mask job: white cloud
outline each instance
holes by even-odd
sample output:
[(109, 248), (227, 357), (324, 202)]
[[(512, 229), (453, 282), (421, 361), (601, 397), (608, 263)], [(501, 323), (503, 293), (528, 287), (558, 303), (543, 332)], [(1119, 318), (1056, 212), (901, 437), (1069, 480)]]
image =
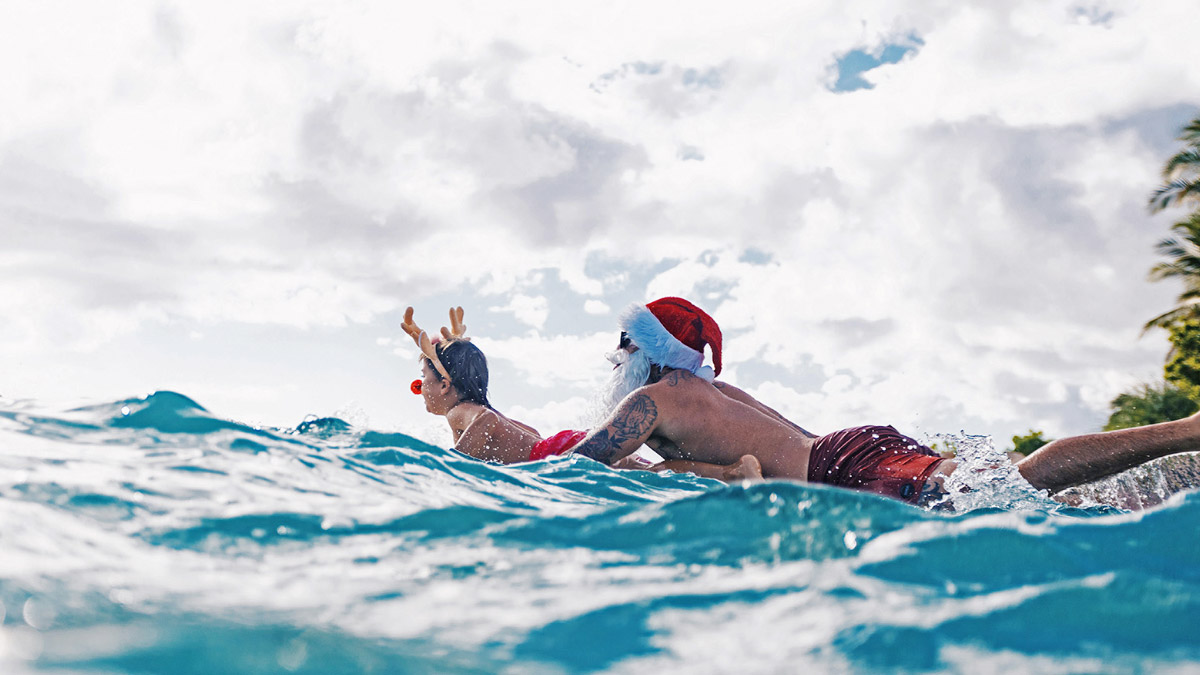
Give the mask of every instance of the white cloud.
[(549, 311), (548, 300), (543, 296), (531, 296), (519, 293), (512, 296), (508, 304), (504, 306), (493, 307), (488, 311), (497, 312), (505, 312), (513, 314), (516, 319), (533, 328), (538, 329), (544, 327)]
[[(1200, 102), (1199, 53), (1181, 2), (1111, 3), (1090, 14), (1074, 2), (1011, 3), (850, 3), (697, 7), (681, 22), (677, 3), (644, 3), (635, 22), (621, 8), (533, 4), (412, 8), (384, 2), (173, 6), (141, 1), (102, 9), (72, 1), (15, 6), (0, 32), (0, 61), (24, 65), (0, 71), (0, 165), (0, 350), (22, 358), (12, 381), (31, 391), (106, 391), (116, 381), (78, 368), (59, 385), (44, 377), (63, 350), (104, 350), (120, 341), (145, 345), (194, 332), (263, 363), (279, 357), (271, 343), (300, 335), (344, 335), (338, 349), (355, 354), (406, 304), (454, 302), (489, 309), (486, 342), (501, 387), (531, 398), (529, 410), (551, 410), (597, 384), (613, 333), (596, 333), (597, 319), (628, 302), (682, 294), (711, 310), (727, 331), (726, 359), (765, 396), (822, 425), (897, 420), (1022, 432), (1034, 420), (1053, 434), (1090, 430), (1120, 388), (1157, 374), (1164, 348), (1161, 336), (1136, 337), (1142, 321), (1170, 305), (1175, 289), (1143, 280), (1167, 216), (1148, 218), (1142, 209), (1174, 129)], [(863, 74), (875, 87), (842, 94), (828, 90), (838, 56), (912, 36), (921, 42), (905, 60)], [(542, 290), (542, 276), (560, 281), (581, 300), (567, 304)], [(233, 325), (255, 327), (236, 339), (213, 332)], [(229, 401), (251, 409), (255, 397), (231, 393)], [(298, 406), (308, 390), (281, 388)], [(801, 376), (821, 381), (795, 394)]]
[(607, 304), (600, 300), (594, 299), (588, 299), (584, 304), (583, 308), (586, 313), (596, 315), (603, 315), (611, 313), (611, 308)]
[(591, 400), (585, 396), (573, 396), (560, 401), (554, 401), (539, 407), (528, 407), (521, 405), (515, 405), (504, 411), (505, 414), (532, 426), (545, 438), (566, 429), (586, 429), (586, 420)]
[(522, 383), (529, 386), (554, 389), (559, 392), (596, 390), (608, 374), (603, 355), (614, 348), (615, 326), (613, 331), (583, 335), (544, 336), (534, 331), (503, 339), (481, 337), (474, 340), (490, 361), (502, 361), (514, 368)]

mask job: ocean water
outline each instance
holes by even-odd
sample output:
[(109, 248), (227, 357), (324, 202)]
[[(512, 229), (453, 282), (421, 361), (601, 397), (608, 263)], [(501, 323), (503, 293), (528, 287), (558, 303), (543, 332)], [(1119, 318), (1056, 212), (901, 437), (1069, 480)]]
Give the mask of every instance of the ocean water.
[(1081, 673), (1200, 673), (1200, 493), (1186, 491), (1137, 513), (1106, 506), (1071, 508), (987, 472), (954, 513), (932, 512), (861, 493), (783, 482), (728, 486), (690, 476), (613, 471), (585, 458), (564, 458), (507, 467), (488, 465), (400, 434), (365, 431), (328, 417), (288, 430), (258, 429), (215, 417), (182, 394), (163, 393), (61, 412), (11, 400), (0, 405), (0, 673), (767, 673), (814, 672)]

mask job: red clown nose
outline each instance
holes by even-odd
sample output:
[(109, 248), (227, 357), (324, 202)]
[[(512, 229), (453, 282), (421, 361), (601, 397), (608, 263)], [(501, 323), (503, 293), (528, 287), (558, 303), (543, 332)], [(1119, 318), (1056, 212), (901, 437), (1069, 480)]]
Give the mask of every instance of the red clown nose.
[(416, 379), (410, 384), (410, 388), (411, 392), (415, 395), (420, 395), (422, 392), (422, 382), (420, 379)]

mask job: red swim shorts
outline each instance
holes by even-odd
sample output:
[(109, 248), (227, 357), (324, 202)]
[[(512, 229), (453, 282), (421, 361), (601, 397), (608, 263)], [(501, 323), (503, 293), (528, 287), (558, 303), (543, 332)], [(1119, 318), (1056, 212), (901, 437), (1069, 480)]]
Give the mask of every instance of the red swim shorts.
[(943, 458), (917, 441), (901, 434), (892, 426), (861, 426), (838, 431), (818, 438), (813, 444), (809, 460), (808, 481), (865, 491), (914, 503), (918, 500), (925, 482), (932, 475)]
[(580, 431), (564, 430), (535, 444), (531, 450), (530, 461), (536, 461), (554, 455), (564, 454), (588, 435), (586, 431)]

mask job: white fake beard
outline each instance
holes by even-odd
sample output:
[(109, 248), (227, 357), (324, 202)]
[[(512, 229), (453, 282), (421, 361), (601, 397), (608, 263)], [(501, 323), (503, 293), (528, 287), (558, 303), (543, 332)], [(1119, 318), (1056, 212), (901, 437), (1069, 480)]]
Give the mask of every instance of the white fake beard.
[(594, 416), (593, 425), (604, 422), (626, 396), (647, 383), (650, 374), (651, 364), (646, 353), (641, 350), (631, 353), (618, 349), (606, 355), (607, 360), (616, 365), (609, 380), (599, 393)]

